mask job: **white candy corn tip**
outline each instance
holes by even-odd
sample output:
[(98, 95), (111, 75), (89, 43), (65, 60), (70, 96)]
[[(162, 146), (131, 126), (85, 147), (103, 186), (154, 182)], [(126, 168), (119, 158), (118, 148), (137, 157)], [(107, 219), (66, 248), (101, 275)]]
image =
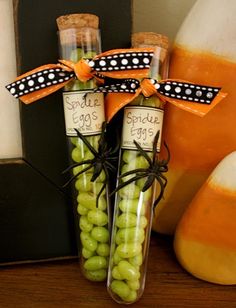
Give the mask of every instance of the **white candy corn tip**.
[(215, 186), (219, 187), (226, 190), (236, 193), (236, 150), (228, 155), (219, 163), (210, 176), (209, 180), (209, 184)]

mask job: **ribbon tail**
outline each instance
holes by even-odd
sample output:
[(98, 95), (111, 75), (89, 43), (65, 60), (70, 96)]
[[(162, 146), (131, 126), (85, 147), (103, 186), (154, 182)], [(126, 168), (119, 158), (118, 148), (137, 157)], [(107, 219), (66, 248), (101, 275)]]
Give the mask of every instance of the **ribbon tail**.
[(50, 64), (46, 65), (43, 65), (20, 76), (12, 83), (6, 86), (7, 90), (16, 98), (19, 98), (24, 104), (29, 104), (42, 98), (54, 92), (63, 87), (75, 77), (74, 72), (66, 70), (59, 65), (61, 64)]
[(203, 104), (188, 102), (187, 102), (183, 100), (176, 100), (166, 96), (158, 94), (158, 96), (165, 100), (165, 101), (170, 103), (178, 108), (179, 108), (186, 111), (198, 116), (203, 117), (210, 111), (223, 99), (227, 96), (227, 93), (221, 92), (219, 92), (212, 101), (211, 104), (207, 105)]

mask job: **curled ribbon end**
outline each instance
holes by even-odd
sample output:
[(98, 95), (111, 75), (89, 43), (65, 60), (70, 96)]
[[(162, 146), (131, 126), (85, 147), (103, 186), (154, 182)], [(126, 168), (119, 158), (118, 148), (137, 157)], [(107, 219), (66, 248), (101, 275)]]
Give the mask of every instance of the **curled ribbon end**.
[(90, 67), (87, 61), (83, 59), (81, 59), (81, 60), (76, 63), (75, 63), (74, 67), (74, 71), (76, 75), (76, 76), (80, 81), (85, 82), (92, 78), (93, 76), (92, 72), (91, 74), (92, 68), (93, 67)]
[(141, 89), (142, 93), (145, 97), (149, 97), (155, 94), (156, 94), (156, 89), (154, 85), (151, 81), (151, 80), (146, 78), (142, 80), (140, 84)]

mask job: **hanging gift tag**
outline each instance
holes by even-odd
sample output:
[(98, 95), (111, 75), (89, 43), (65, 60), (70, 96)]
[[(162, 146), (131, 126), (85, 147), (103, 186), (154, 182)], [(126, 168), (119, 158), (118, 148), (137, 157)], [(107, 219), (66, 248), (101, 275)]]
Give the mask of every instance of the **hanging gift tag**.
[(104, 106), (103, 97), (103, 93), (96, 93), (84, 91), (75, 91), (71, 92), (63, 92), (64, 114), (65, 114), (66, 134), (68, 136), (77, 136), (75, 128), (79, 130), (83, 135), (95, 135), (101, 133), (102, 124), (105, 120)]
[[(159, 129), (161, 135), (162, 125), (164, 112), (162, 109), (149, 107), (133, 106), (129, 106), (124, 109), (123, 131), (122, 140), (122, 149), (132, 149), (136, 150), (137, 149), (134, 143), (134, 139), (138, 142), (145, 151), (152, 151), (153, 145), (153, 139)], [(157, 146), (157, 151), (160, 151), (161, 138), (160, 137)]]

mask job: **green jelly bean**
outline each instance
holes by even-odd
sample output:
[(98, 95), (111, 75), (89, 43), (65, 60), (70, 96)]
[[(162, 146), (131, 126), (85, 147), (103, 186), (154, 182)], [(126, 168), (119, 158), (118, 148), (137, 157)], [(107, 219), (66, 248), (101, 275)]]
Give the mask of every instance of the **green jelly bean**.
[(147, 179), (147, 177), (143, 178), (142, 178), (136, 181), (136, 183), (140, 190), (142, 190)]
[(97, 245), (98, 245), (96, 240), (92, 238), (88, 232), (83, 231), (80, 233), (80, 237), (82, 245), (88, 250), (89, 250), (93, 252), (97, 249)]
[(85, 51), (83, 58), (91, 59), (96, 56), (96, 52), (95, 52), (91, 50), (86, 52)]
[(134, 199), (138, 198), (140, 194), (140, 190), (138, 186), (133, 183), (131, 183), (129, 184), (123, 188), (119, 190), (119, 195), (123, 198)]
[(109, 238), (109, 231), (104, 227), (94, 227), (91, 232), (91, 236), (96, 240), (99, 242), (104, 243), (108, 242)]
[(119, 241), (118, 245), (123, 242), (123, 243), (130, 242), (139, 242), (140, 244), (144, 241), (145, 235), (145, 233), (143, 229), (136, 227), (132, 227), (130, 228), (123, 228), (119, 229), (116, 235), (118, 237)]
[[(102, 186), (103, 188), (103, 183), (99, 183), (95, 182), (93, 183), (92, 184), (92, 189), (91, 189), (94, 194), (97, 195), (98, 195), (98, 194), (101, 190)], [(106, 194), (106, 190), (104, 188), (101, 195), (105, 195)]]
[(125, 212), (123, 213), (117, 217), (116, 226), (120, 228), (123, 228), (132, 227), (136, 226), (137, 222), (137, 216), (135, 214), (127, 212)]
[[(88, 209), (93, 210), (91, 209), (96, 209), (96, 196), (92, 193), (84, 192), (80, 192), (77, 198), (78, 203), (81, 204)], [(98, 208), (102, 210), (105, 210), (107, 206), (106, 201), (106, 199), (102, 196), (101, 196), (98, 201)]]
[(129, 294), (131, 290), (130, 289), (126, 283), (122, 281), (117, 280), (113, 280), (111, 283), (111, 290), (121, 298), (121, 299), (125, 300)]
[(146, 217), (145, 216), (141, 216), (138, 224), (139, 227), (144, 229), (144, 227), (145, 229), (148, 223), (148, 221)]
[(131, 290), (129, 294), (126, 298), (125, 301), (128, 302), (132, 302), (136, 301), (137, 297), (137, 292), (135, 290)]
[(92, 174), (90, 173), (85, 173), (80, 175), (75, 183), (75, 186), (78, 191), (80, 191), (87, 192), (92, 190), (92, 184), (91, 180)]
[(99, 269), (101, 270), (89, 271), (84, 271), (85, 277), (91, 281), (104, 281), (106, 279), (107, 275), (107, 270), (103, 269)]
[(92, 160), (94, 157), (93, 153), (89, 151), (88, 151), (85, 153), (84, 160)]
[(160, 99), (156, 96), (154, 96), (154, 95), (150, 97), (143, 100), (143, 104), (144, 106), (155, 107), (161, 107), (163, 104)]
[(93, 224), (88, 221), (87, 216), (83, 215), (85, 216), (81, 216), (79, 220), (79, 225), (81, 230), (86, 232), (90, 232), (92, 230), (93, 226)]
[(139, 254), (133, 257), (128, 259), (128, 260), (130, 263), (131, 264), (136, 267), (137, 267), (141, 266), (143, 262), (143, 258), (142, 253)]
[(84, 247), (82, 249), (82, 256), (87, 259), (93, 256), (94, 254), (95, 253), (89, 250)]
[[(73, 174), (76, 175), (77, 174), (81, 171), (87, 167), (87, 165), (82, 165), (84, 166), (78, 166), (73, 168)], [(88, 171), (93, 172), (93, 168), (92, 168)], [(78, 177), (80, 177), (79, 175)]]
[(138, 270), (132, 265), (127, 261), (125, 260), (121, 260), (123, 261), (120, 261), (117, 267), (118, 267), (118, 270), (122, 278), (123, 276), (124, 278), (125, 279), (130, 281), (135, 280), (136, 280), (140, 278), (140, 274)]
[(113, 260), (114, 264), (118, 264), (122, 259), (122, 257), (120, 257), (119, 253), (117, 251), (117, 249), (116, 249), (113, 256)]
[(137, 155), (138, 157), (138, 153), (137, 151), (125, 150), (124, 151), (122, 156), (122, 160), (126, 163), (128, 164), (129, 163), (135, 159), (136, 159)]
[(104, 257), (108, 257), (110, 252), (110, 248), (108, 244), (104, 243), (98, 243), (98, 244), (96, 252), (97, 254)]
[(108, 267), (108, 263), (106, 258), (101, 256), (93, 256), (84, 262), (84, 268), (87, 270), (91, 270), (91, 271), (95, 270), (104, 269)]
[(78, 140), (80, 138), (76, 137), (71, 137), (70, 139), (71, 143), (75, 146), (77, 146)]
[(144, 215), (146, 210), (146, 207), (144, 203), (143, 202), (139, 202), (139, 199), (121, 199), (119, 203), (119, 208), (124, 212), (130, 212), (132, 213)]
[(87, 215), (87, 214), (89, 210), (87, 208), (80, 204), (78, 204), (77, 209), (78, 214), (81, 215)]
[(73, 49), (70, 54), (70, 60), (74, 62), (77, 62), (82, 58), (83, 52), (81, 48), (75, 48), (77, 49)]
[[(121, 169), (121, 174), (123, 174), (129, 171), (130, 171), (129, 165), (128, 164), (124, 164)], [(124, 182), (129, 180), (135, 176), (135, 174), (130, 174), (132, 175), (128, 175), (122, 178), (123, 183)], [(132, 168), (130, 169), (132, 170), (134, 169)]]
[(102, 211), (98, 209), (94, 209), (96, 210), (92, 210), (88, 212), (88, 220), (89, 222), (98, 226), (103, 226), (107, 224), (108, 222), (108, 215)]
[(124, 277), (122, 277), (119, 271), (118, 266), (114, 266), (116, 267), (113, 267), (112, 271), (112, 275), (113, 279), (122, 280), (124, 280)]
[(79, 148), (75, 147), (72, 151), (71, 155), (73, 160), (76, 162), (80, 162), (82, 159), (81, 152)]
[(139, 254), (142, 250), (142, 245), (138, 243), (122, 243), (117, 247), (117, 251), (118, 255), (122, 258), (131, 258)]
[(133, 280), (131, 281), (127, 281), (127, 285), (129, 286), (131, 290), (138, 290), (140, 288), (140, 284), (139, 280)]

